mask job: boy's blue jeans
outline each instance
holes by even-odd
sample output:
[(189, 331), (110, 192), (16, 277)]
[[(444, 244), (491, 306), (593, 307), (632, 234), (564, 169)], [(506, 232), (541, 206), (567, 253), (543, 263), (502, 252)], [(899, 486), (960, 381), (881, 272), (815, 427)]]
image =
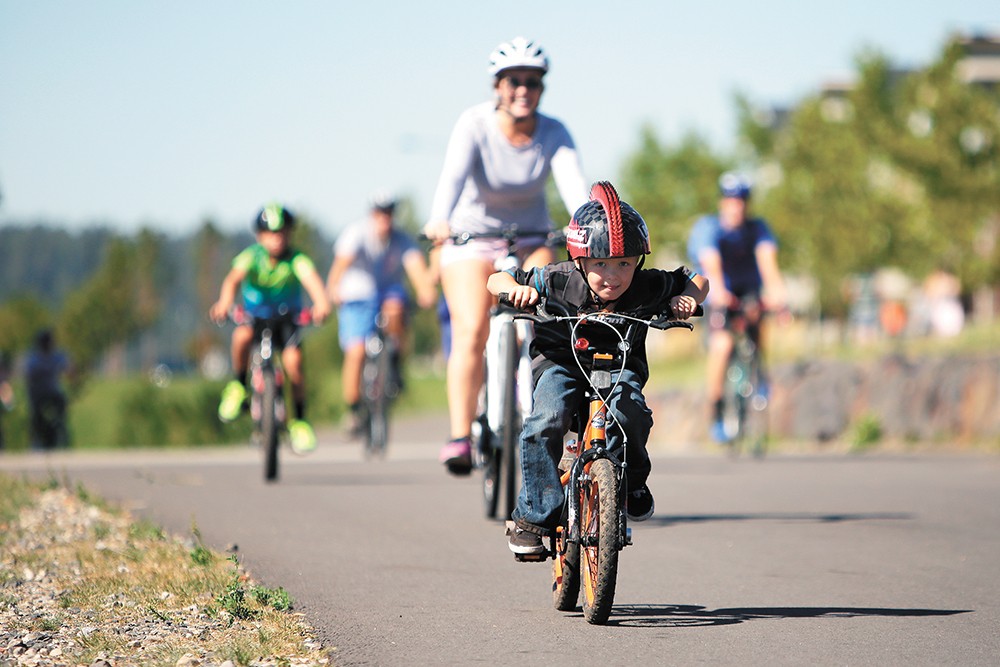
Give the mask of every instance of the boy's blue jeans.
[[(544, 533), (552, 530), (558, 523), (564, 501), (564, 491), (560, 481), (557, 466), (562, 454), (565, 433), (578, 426), (573, 421), (588, 381), (577, 370), (555, 365), (544, 370), (536, 380), (533, 395), (533, 409), (523, 425), (520, 442), (522, 486), (512, 517), (520, 527)], [(639, 377), (629, 370), (611, 372), (613, 384), (621, 379), (609, 401), (609, 418), (612, 414), (616, 423), (609, 426), (607, 433), (610, 448), (621, 458), (622, 430), (627, 435), (626, 476), (629, 491), (644, 485), (650, 471), (650, 463), (645, 446), (653, 421), (651, 412), (645, 402)]]

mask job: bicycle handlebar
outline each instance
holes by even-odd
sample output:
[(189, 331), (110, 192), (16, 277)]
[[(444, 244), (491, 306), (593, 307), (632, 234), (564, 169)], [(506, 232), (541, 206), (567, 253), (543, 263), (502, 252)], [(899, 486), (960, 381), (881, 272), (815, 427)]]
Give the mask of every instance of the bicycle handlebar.
[[(591, 313), (580, 315), (570, 315), (567, 311), (564, 315), (553, 314), (548, 311), (549, 302), (545, 299), (541, 299), (534, 307), (534, 313), (524, 310), (520, 310), (514, 315), (515, 319), (524, 319), (539, 323), (543, 323), (559, 321), (582, 320), (600, 315), (600, 312)], [(640, 323), (659, 330), (665, 330), (673, 328), (686, 328), (693, 331), (694, 325), (690, 321), (677, 319), (670, 309), (648, 318), (637, 317), (616, 313), (615, 315), (621, 316), (635, 322)], [(498, 296), (500, 304), (513, 308), (516, 308), (510, 300), (507, 292), (501, 292)], [(692, 316), (702, 316), (705, 310), (699, 304)]]
[(233, 308), (227, 315), (228, 320), (237, 325), (251, 325), (257, 321), (289, 321), (300, 327), (312, 326), (314, 322), (310, 308), (301, 308), (297, 313), (289, 311), (284, 313), (276, 313), (267, 317), (256, 317), (244, 308)]
[[(510, 245), (520, 239), (545, 238), (545, 245), (553, 246), (565, 243), (565, 231), (561, 229), (549, 231), (529, 231), (521, 232), (515, 227), (509, 227), (497, 231), (483, 232), (459, 232), (453, 233), (441, 240), (449, 240), (456, 245), (463, 245), (473, 240), (504, 240)], [(418, 238), (422, 241), (437, 241), (421, 233)]]

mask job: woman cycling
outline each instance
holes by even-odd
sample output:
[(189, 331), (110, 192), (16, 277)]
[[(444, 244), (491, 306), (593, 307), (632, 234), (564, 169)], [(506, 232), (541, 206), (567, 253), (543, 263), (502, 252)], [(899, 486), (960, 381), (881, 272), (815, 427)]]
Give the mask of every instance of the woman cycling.
[(474, 239), (460, 245), (446, 242), (451, 234), (466, 232), (476, 234), (500, 232), (514, 227), (520, 237), (516, 251), (525, 269), (554, 262), (554, 252), (544, 245), (546, 234), (554, 228), (545, 201), (545, 186), (551, 173), (567, 210), (574, 211), (588, 199), (588, 190), (573, 140), (562, 122), (537, 112), (550, 62), (541, 47), (531, 40), (519, 37), (499, 45), (491, 54), (489, 72), (493, 77), (494, 99), (467, 109), (459, 118), (452, 132), (424, 235), (443, 244), (440, 256), (440, 278), (451, 319), (451, 351), (448, 359), (447, 376), (451, 437), (439, 456), (452, 474), (468, 474), (472, 467), (470, 431), (483, 378), (483, 353), (489, 329), (489, 313), (494, 297), (486, 290), (487, 277), (495, 271), (494, 262), (508, 252), (504, 239)]

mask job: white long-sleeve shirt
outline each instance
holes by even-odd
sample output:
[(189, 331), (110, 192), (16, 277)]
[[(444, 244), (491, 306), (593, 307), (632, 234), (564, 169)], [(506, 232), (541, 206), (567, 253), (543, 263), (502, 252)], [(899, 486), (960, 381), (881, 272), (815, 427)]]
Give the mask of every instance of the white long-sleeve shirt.
[(545, 201), (545, 187), (550, 173), (554, 177), (559, 194), (570, 213), (588, 201), (588, 188), (573, 140), (565, 126), (554, 118), (538, 113), (536, 128), (530, 144), (514, 147), (500, 130), (496, 117), (495, 104), (485, 101), (461, 113), (450, 138), (444, 163), (431, 208), (431, 221), (447, 220), (453, 232), (484, 233), (516, 225), (519, 232), (550, 231), (553, 227)]

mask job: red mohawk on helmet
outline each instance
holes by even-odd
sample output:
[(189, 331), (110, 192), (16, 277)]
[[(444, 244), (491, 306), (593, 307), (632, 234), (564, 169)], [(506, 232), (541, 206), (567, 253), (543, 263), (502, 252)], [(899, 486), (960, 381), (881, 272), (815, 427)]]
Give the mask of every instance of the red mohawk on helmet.
[(590, 257), (602, 258), (644, 255), (650, 253), (649, 235), (645, 222), (635, 209), (620, 199), (613, 185), (607, 181), (599, 181), (592, 186), (589, 201), (578, 209), (571, 220), (567, 234), (567, 248), (571, 258)]

